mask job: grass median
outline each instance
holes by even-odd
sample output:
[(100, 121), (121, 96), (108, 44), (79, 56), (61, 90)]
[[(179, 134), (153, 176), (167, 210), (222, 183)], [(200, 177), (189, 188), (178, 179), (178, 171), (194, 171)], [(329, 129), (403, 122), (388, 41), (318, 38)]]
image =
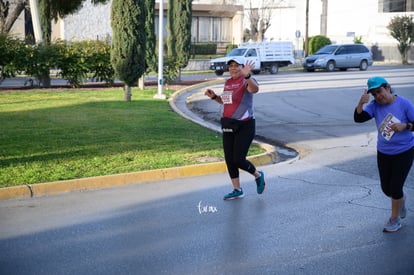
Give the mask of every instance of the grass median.
[[(58, 90), (0, 93), (0, 187), (3, 187), (122, 173), (174, 167), (223, 159), (221, 135), (186, 120), (171, 110), (167, 101), (152, 98), (158, 91), (154, 89), (139, 90), (133, 89), (132, 102), (125, 102), (122, 89), (112, 89), (82, 90)], [(261, 153), (263, 149), (252, 145), (249, 155)], [(166, 91), (167, 97), (173, 91)]]

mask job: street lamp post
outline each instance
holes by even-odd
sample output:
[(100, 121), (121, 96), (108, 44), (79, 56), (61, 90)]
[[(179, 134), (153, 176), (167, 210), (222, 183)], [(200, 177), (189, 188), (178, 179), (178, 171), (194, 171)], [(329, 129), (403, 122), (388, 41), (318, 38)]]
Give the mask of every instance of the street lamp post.
[(159, 16), (158, 47), (158, 93), (153, 97), (156, 98), (161, 99), (165, 99), (166, 97), (164, 93), (163, 95), (163, 9), (164, 11), (163, 5), (164, 7), (163, 2), (165, 0), (160, 0), (159, 3)]

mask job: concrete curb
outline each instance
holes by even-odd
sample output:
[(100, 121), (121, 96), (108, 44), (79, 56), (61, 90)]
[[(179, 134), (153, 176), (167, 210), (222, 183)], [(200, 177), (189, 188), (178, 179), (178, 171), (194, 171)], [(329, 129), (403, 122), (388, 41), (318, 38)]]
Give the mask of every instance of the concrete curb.
[[(25, 198), (64, 193), (76, 191), (81, 191), (105, 188), (129, 184), (146, 183), (154, 181), (159, 181), (180, 178), (205, 175), (209, 174), (222, 173), (227, 171), (226, 166), (224, 162), (209, 163), (170, 168), (152, 170), (111, 175), (85, 178), (69, 180), (18, 186), (2, 188), (0, 190), (0, 199)], [(276, 157), (276, 150), (271, 146), (263, 144), (264, 148), (267, 148), (268, 152), (255, 156), (248, 157), (256, 166), (268, 164), (273, 162)]]
[[(103, 176), (92, 177), (77, 179), (51, 182), (0, 188), (0, 200), (5, 199), (29, 198), (47, 195), (58, 194), (76, 191), (81, 191), (106, 188), (129, 184), (144, 183), (180, 178), (227, 172), (227, 168), (224, 162), (209, 163), (170, 168), (160, 169)], [(207, 122), (203, 123), (201, 120), (197, 120), (187, 115), (177, 108), (175, 101), (180, 94), (187, 91), (201, 88), (206, 86), (223, 82), (222, 78), (217, 80), (195, 85), (176, 92), (169, 100), (170, 105), (174, 111), (187, 119), (194, 121), (196, 123), (215, 131), (220, 132), (220, 128), (216, 125), (211, 124)], [(272, 163), (275, 161), (277, 154), (276, 147), (256, 141), (253, 141), (267, 151), (265, 153), (247, 158), (255, 165), (259, 166)]]

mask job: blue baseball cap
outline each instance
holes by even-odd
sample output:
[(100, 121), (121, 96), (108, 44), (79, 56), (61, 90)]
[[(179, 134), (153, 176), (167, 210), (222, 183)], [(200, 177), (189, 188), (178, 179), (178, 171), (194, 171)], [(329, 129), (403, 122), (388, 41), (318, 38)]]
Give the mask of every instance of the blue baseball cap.
[(380, 87), (384, 84), (388, 84), (387, 80), (384, 78), (380, 76), (376, 76), (369, 78), (367, 82), (368, 90), (369, 93), (371, 91), (369, 90), (375, 89)]

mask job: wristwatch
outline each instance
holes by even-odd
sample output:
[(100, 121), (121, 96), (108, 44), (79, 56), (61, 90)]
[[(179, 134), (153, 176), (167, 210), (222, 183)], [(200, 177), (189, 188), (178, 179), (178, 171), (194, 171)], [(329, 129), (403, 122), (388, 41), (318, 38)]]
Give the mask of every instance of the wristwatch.
[(246, 79), (246, 80), (250, 78), (251, 76), (250, 72), (248, 75), (243, 78)]

